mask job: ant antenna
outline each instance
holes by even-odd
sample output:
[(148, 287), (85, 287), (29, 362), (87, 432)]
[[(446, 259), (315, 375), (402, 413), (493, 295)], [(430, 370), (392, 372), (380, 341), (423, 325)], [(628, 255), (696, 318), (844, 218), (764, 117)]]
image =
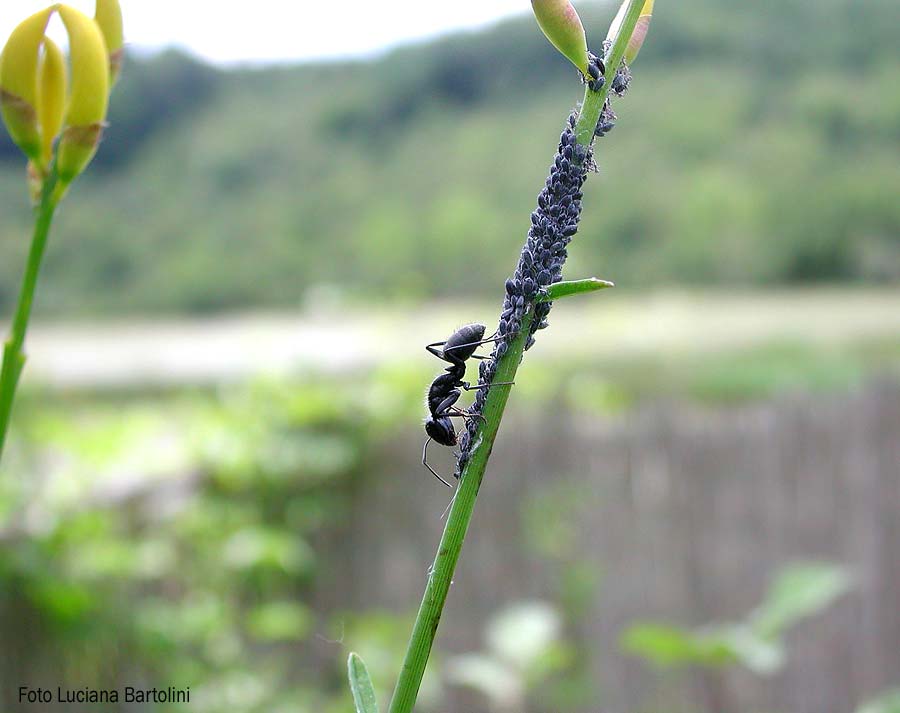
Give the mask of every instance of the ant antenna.
[(459, 493), (458, 488), (454, 492), (453, 496), (443, 512), (439, 520), (444, 520), (455, 501), (455, 500)]
[(423, 447), (422, 464), (441, 482), (449, 488), (453, 489), (452, 485), (441, 477), (427, 462), (427, 450), (428, 444), (433, 440), (430, 436), (426, 441)]

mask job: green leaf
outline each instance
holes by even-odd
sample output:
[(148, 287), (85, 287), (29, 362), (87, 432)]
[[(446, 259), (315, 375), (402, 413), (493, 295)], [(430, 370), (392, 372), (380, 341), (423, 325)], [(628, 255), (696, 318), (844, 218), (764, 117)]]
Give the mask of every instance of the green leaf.
[(535, 299), (536, 302), (548, 302), (576, 294), (591, 292), (610, 288), (616, 286), (612, 282), (595, 278), (587, 278), (587, 279), (572, 281), (564, 281), (552, 284), (543, 290)]
[(355, 706), (356, 713), (378, 713), (378, 707), (374, 689), (366, 665), (358, 654), (351, 652), (348, 661), (348, 675)]
[(759, 636), (772, 639), (780, 636), (786, 629), (802, 619), (821, 612), (851, 588), (852, 580), (845, 570), (835, 565), (820, 563), (797, 563), (783, 569), (772, 584), (763, 602), (749, 617), (750, 625)]
[(721, 637), (699, 632), (695, 633), (679, 627), (662, 624), (638, 624), (629, 628), (622, 637), (621, 644), (626, 652), (639, 656), (660, 667), (667, 667), (685, 665), (698, 665), (714, 667), (723, 666), (733, 662), (735, 658), (733, 650), (723, 642)]
[(900, 688), (895, 688), (883, 693), (876, 699), (869, 701), (857, 709), (856, 713), (900, 713)]
[(785, 653), (780, 643), (762, 638), (754, 631), (743, 625), (727, 625), (719, 627), (709, 627), (693, 631), (661, 624), (646, 624), (630, 627), (623, 636), (622, 645), (625, 650), (641, 657), (660, 667), (669, 667), (693, 665), (716, 668), (739, 663), (755, 673), (765, 675), (776, 672), (784, 665)]

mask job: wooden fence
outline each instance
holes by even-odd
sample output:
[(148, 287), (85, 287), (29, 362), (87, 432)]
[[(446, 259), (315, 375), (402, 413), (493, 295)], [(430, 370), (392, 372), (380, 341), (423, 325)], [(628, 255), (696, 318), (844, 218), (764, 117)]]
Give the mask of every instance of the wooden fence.
[[(588, 565), (602, 577), (593, 602), (574, 635), (588, 646), (598, 695), (583, 713), (707, 711), (711, 713), (852, 713), (861, 702), (900, 680), (900, 386), (886, 381), (852, 393), (787, 397), (756, 405), (713, 410), (668, 403), (640, 409), (617, 418), (597, 418), (562, 411), (516, 419), (515, 398), (496, 447), (442, 623), (437, 648), (443, 654), (476, 650), (482, 645), (484, 623), (507, 604), (521, 599), (556, 599), (560, 567), (531, 550), (535, 509), (548, 502), (543, 534), (559, 532), (565, 550), (554, 558)], [(448, 493), (420, 469), (418, 441), (401, 437), (376, 461), (393, 467), (361, 483), (351, 523), (333, 561), (342, 563), (323, 583), (320, 606), (408, 610), (417, 604), (441, 529)], [(628, 624), (649, 619), (696, 625), (742, 617), (759, 602), (774, 571), (795, 560), (828, 560), (847, 566), (856, 581), (855, 590), (820, 615), (802, 622), (788, 637), (789, 662), (779, 674), (762, 678), (740, 670), (662, 675), (621, 651), (619, 637)], [(463, 695), (443, 713), (481, 713), (484, 704)]]

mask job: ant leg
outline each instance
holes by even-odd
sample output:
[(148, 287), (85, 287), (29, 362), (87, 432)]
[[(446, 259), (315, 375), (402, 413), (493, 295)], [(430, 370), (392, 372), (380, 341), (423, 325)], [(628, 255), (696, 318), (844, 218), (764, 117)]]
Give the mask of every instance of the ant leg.
[[(465, 347), (476, 346), (497, 341), (498, 337), (497, 337), (495, 332), (491, 337), (474, 342), (467, 343), (453, 346), (455, 347), (452, 348), (457, 349)], [(437, 346), (435, 345), (428, 345), (431, 346)], [(437, 344), (443, 344), (442, 342)]]
[(485, 420), (484, 415), (472, 413), (451, 405), (447, 405), (446, 407), (435, 411), (432, 415), (433, 418), (455, 417), (459, 417)]
[(489, 388), (500, 385), (513, 385), (516, 383), (513, 381), (509, 381), (507, 382), (494, 382), (490, 384), (486, 384), (473, 386), (466, 382), (461, 383), (461, 388), (468, 391)]
[[(446, 354), (443, 349), (438, 349), (438, 347), (442, 347), (446, 344), (446, 340), (427, 344), (424, 349), (441, 360), (448, 361), (455, 364), (455, 361)], [(497, 341), (496, 331), (490, 338), (484, 339), (476, 342), (472, 342), (459, 345), (455, 345), (454, 349), (469, 347)], [(479, 356), (475, 358), (486, 358)]]
[(430, 436), (426, 441), (423, 447), (422, 464), (440, 481), (449, 488), (452, 489), (452, 485), (442, 478), (427, 462), (427, 448), (428, 444), (433, 440)]
[(434, 409), (433, 414), (434, 417), (439, 417), (450, 410), (460, 397), (460, 392), (455, 388), (446, 398), (442, 400), (438, 406)]
[(472, 413), (467, 411), (464, 411), (458, 408), (454, 407), (451, 410), (450, 416), (456, 416), (464, 418), (475, 419), (481, 419), (483, 423), (487, 419), (481, 414)]
[(447, 341), (441, 341), (426, 345), (425, 349), (433, 355), (440, 359), (444, 359), (443, 351), (436, 348), (445, 345)]

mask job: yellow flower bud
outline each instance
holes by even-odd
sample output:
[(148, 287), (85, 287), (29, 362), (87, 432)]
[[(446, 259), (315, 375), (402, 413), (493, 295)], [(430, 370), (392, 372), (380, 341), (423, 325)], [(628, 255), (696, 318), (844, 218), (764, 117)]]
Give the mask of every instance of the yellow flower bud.
[(584, 28), (578, 15), (569, 0), (531, 0), (533, 11), (539, 26), (550, 42), (586, 76), (588, 71), (588, 52)]
[(0, 57), (0, 112), (12, 139), (30, 159), (39, 161), (41, 154), (41, 140), (37, 115), (38, 75), (39, 51), (46, 27), (54, 7), (50, 7), (27, 18), (14, 29)]
[(58, 146), (57, 167), (60, 181), (64, 186), (84, 169), (95, 153), (102, 133), (108, 103), (109, 85), (109, 73), (107, 49), (103, 35), (96, 22), (79, 11), (66, 5), (59, 5), (59, 12), (69, 35), (71, 63), (71, 90), (65, 118), (65, 127)]
[(115, 83), (120, 73), (123, 56), (123, 47), (124, 43), (123, 32), (123, 23), (121, 9), (118, 0), (96, 0), (95, 21), (100, 28), (105, 40), (109, 54), (110, 82), (111, 87)]
[(39, 67), (37, 115), (42, 141), (42, 165), (47, 166), (52, 158), (53, 141), (60, 132), (64, 117), (67, 83), (65, 57), (59, 47), (50, 38), (44, 38), (44, 50)]

